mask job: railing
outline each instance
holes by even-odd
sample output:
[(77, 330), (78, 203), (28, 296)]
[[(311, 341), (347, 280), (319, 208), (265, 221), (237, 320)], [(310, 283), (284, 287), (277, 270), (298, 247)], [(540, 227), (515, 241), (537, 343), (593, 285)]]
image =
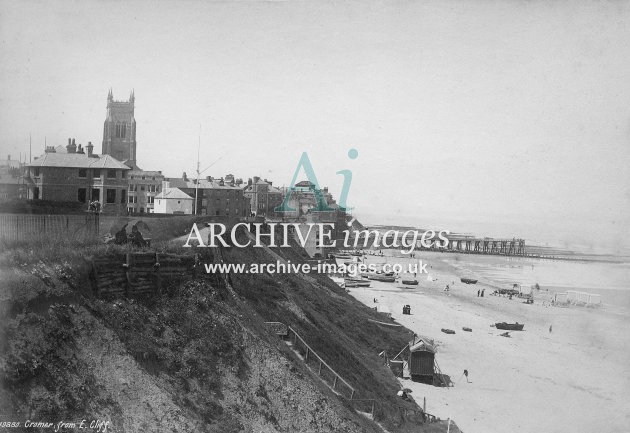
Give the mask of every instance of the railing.
[(288, 329), (288, 339), (293, 342), (294, 347), (299, 353), (301, 349), (304, 353), (304, 361), (306, 364), (313, 363), (317, 366), (317, 373), (321, 379), (331, 385), (332, 389), (343, 395), (342, 388), (346, 387), (346, 395), (351, 401), (355, 394), (355, 389), (333, 369), (309, 346), (295, 330), (289, 326)]
[[(347, 397), (354, 408), (358, 411), (371, 414), (373, 420), (380, 413), (382, 414), (383, 408), (377, 399), (359, 399), (355, 398), (356, 390), (327, 364), (304, 340), (294, 329), (280, 322), (265, 322), (270, 330), (278, 335), (285, 337), (293, 344), (293, 347), (298, 353), (303, 352), (303, 362), (307, 364), (315, 364), (317, 372), (318, 376), (330, 386), (335, 391), (342, 395), (341, 387), (345, 387)], [(439, 421), (439, 418), (420, 409), (411, 409), (398, 404), (398, 409), (401, 417), (418, 423), (433, 422)], [(285, 328), (287, 332), (284, 333)]]

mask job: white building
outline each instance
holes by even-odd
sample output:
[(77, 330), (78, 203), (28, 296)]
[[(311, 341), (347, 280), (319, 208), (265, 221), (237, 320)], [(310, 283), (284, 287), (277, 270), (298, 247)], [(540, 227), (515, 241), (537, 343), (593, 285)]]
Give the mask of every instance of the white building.
[(154, 205), (154, 213), (171, 214), (193, 214), (193, 205), (194, 199), (190, 196), (177, 188), (164, 187), (160, 193), (155, 196)]

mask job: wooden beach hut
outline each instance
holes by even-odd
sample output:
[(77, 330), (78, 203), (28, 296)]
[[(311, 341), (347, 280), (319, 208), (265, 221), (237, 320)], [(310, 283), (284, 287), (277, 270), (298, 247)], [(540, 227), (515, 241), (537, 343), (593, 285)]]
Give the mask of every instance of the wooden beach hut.
[(417, 337), (409, 344), (410, 352), (408, 364), (409, 372), (412, 380), (421, 382), (423, 383), (432, 384), (434, 380), (435, 368), (435, 354), (436, 352), (433, 340), (421, 337)]

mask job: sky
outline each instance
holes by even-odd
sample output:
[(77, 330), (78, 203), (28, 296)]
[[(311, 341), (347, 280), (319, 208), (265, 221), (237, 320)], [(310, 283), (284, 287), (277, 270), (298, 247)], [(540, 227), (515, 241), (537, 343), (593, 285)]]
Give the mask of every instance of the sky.
[[(28, 155), (30, 135), (34, 154), (41, 154), (45, 144), (64, 145), (69, 136), (84, 144), (91, 140), (100, 152), (107, 93), (111, 87), (116, 100), (126, 100), (135, 91), (139, 167), (173, 176), (195, 172), (198, 142), (203, 175), (269, 178), (276, 185), (289, 185), (302, 152), (307, 152), (320, 183), (338, 197), (344, 181), (338, 170), (352, 170), (348, 204), (360, 221), (441, 228), (495, 236), (519, 236), (536, 241), (618, 251), (630, 249), (630, 157), (630, 1), (351, 1), (307, 2), (98, 1), (0, 1), (0, 157)], [(348, 150), (357, 149), (359, 158), (349, 159)]]

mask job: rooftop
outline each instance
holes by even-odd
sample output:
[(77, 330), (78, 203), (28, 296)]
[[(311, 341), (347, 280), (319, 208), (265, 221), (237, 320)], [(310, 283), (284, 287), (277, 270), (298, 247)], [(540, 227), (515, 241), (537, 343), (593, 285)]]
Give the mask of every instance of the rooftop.
[(54, 167), (77, 168), (112, 169), (118, 169), (129, 170), (130, 168), (121, 162), (109, 155), (95, 155), (89, 156), (84, 153), (67, 153), (62, 146), (55, 148), (55, 152), (48, 152), (36, 158), (25, 166), (34, 167)]
[(193, 198), (179, 189), (180, 188), (166, 188), (156, 196), (155, 199), (188, 199), (192, 200)]

